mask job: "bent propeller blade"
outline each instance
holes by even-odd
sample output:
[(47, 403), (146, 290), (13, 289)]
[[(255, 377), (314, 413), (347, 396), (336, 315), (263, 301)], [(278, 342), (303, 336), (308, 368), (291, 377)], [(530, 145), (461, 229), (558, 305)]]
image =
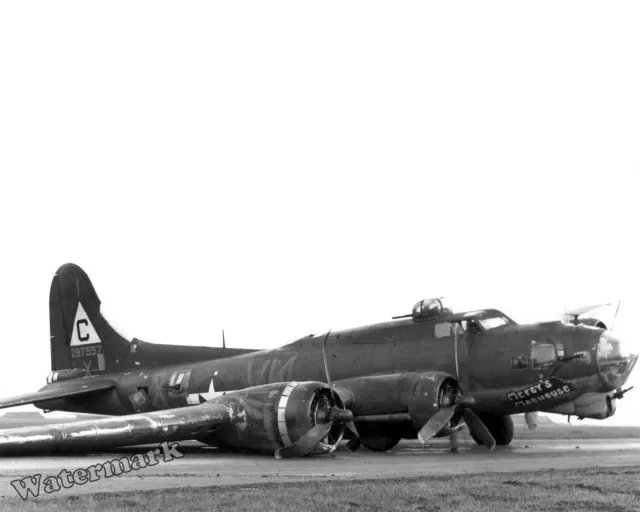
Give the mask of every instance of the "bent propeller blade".
[(326, 343), (329, 336), (332, 330), (329, 330), (325, 336), (323, 342), (322, 349), (322, 353), (327, 383), (331, 391), (333, 396), (334, 391), (333, 390), (332, 383), (329, 370), (326, 353)]
[(529, 412), (524, 415), (527, 426), (530, 430), (537, 428), (538, 424), (538, 413), (536, 412)]
[(493, 450), (496, 444), (496, 442), (494, 438), (482, 421), (471, 409), (464, 409), (463, 414), (464, 420), (473, 435), (481, 441), (489, 450)]
[(350, 452), (354, 452), (358, 450), (361, 444), (361, 442), (360, 437), (355, 437), (348, 441), (346, 445), (346, 449)]
[(361, 442), (359, 434), (357, 430), (353, 421), (346, 422), (347, 429), (354, 435), (348, 442), (346, 446), (347, 450), (351, 452), (357, 451), (360, 446)]
[(275, 458), (278, 459), (304, 456), (313, 450), (329, 432), (333, 425), (333, 421), (329, 421), (328, 423), (317, 424), (293, 444), (276, 450), (275, 454)]
[(457, 407), (449, 407), (438, 410), (421, 429), (418, 434), (418, 438), (423, 445), (425, 443), (430, 439), (436, 435), (451, 419), (455, 413)]

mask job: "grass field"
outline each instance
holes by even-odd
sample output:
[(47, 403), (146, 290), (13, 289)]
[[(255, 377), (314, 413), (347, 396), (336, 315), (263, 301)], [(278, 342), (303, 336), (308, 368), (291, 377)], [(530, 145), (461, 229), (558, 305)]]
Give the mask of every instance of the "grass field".
[(594, 512), (606, 511), (625, 512), (640, 511), (640, 466), (632, 467), (525, 473), (430, 477), (406, 479), (366, 480), (324, 480), (304, 483), (278, 484), (274, 483), (225, 487), (200, 487), (115, 494), (99, 494), (60, 498), (31, 499), (25, 502), (18, 499), (6, 499), (0, 502), (0, 508), (5, 511), (38, 511), (57, 512), (90, 511), (110, 512), (119, 510), (164, 511), (185, 510), (194, 511), (280, 511), (284, 512), (349, 511), (416, 511), (495, 512), (510, 511), (557, 512), (577, 511)]

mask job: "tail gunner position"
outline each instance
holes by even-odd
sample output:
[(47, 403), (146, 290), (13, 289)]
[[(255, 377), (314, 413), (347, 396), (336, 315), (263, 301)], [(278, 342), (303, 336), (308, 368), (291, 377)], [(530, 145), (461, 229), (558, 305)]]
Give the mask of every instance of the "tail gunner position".
[(215, 446), (287, 457), (332, 452), (344, 436), (351, 451), (362, 445), (373, 450), (389, 450), (403, 438), (417, 438), (424, 442), (434, 436), (452, 435), (466, 422), (475, 441), (490, 448), (511, 443), (513, 436), (512, 414), (541, 411), (601, 419), (613, 415), (638, 355), (603, 326), (568, 325), (558, 322), (521, 325), (494, 308), (454, 314), (438, 298), (417, 302), (411, 314), (382, 323), (305, 337), (276, 349), (262, 351), (177, 345), (162, 345), (126, 339), (111, 327), (100, 311), (101, 303), (87, 274), (77, 265), (65, 264), (55, 273), (50, 292), (51, 374), (41, 390), (0, 401), (0, 408), (31, 404), (46, 411), (54, 410), (109, 415), (103, 419), (0, 431), (0, 455), (108, 449), (137, 444), (193, 439)]

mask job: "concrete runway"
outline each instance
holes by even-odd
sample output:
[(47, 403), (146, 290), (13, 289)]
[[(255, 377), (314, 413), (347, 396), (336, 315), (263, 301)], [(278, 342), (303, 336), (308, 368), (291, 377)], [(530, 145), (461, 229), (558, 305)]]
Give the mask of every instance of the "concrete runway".
[[(391, 452), (375, 453), (362, 448), (357, 453), (349, 453), (343, 448), (336, 451), (335, 456), (308, 457), (299, 459), (276, 460), (272, 457), (240, 454), (223, 453), (195, 442), (181, 443), (179, 450), (185, 457), (121, 475), (62, 490), (51, 495), (56, 496), (104, 492), (130, 491), (192, 486), (230, 485), (272, 482), (287, 482), (313, 480), (393, 477), (406, 477), (488, 472), (508, 472), (538, 470), (640, 465), (640, 439), (620, 439), (616, 440), (516, 440), (509, 447), (497, 447), (492, 453), (468, 440), (462, 444), (460, 453), (450, 453), (447, 441), (435, 440), (424, 446), (416, 441), (403, 441)], [(123, 449), (116, 453), (105, 453), (88, 455), (0, 458), (0, 499), (19, 498), (10, 481), (40, 473), (43, 480), (48, 476), (56, 476), (63, 469), (71, 471), (147, 450), (154, 447)]]

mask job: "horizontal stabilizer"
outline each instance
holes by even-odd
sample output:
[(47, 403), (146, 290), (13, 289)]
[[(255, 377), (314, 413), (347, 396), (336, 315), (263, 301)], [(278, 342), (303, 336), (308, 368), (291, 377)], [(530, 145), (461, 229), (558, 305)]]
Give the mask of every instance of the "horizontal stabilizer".
[(115, 382), (110, 380), (95, 380), (76, 379), (49, 385), (39, 391), (7, 398), (0, 400), (0, 409), (48, 401), (56, 399), (78, 396), (111, 389), (115, 387)]

